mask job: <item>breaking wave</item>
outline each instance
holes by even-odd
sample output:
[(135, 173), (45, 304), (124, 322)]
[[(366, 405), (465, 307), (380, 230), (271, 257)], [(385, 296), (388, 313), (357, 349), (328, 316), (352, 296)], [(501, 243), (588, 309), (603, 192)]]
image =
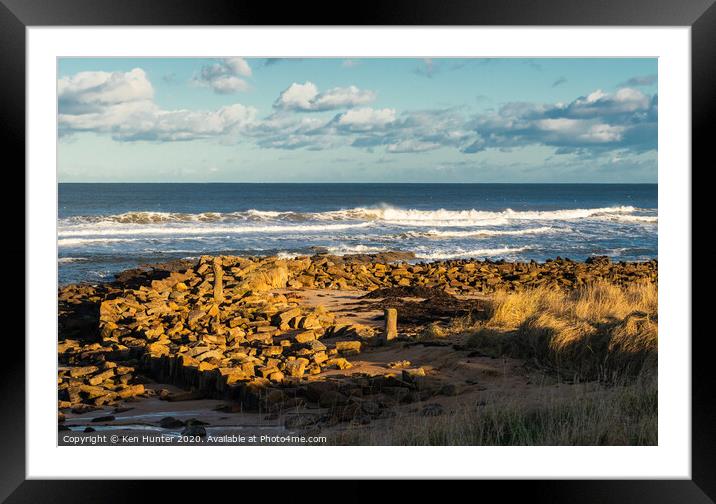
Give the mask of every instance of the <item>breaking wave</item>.
[(608, 214), (600, 217), (604, 220), (607, 220), (616, 222), (629, 223), (654, 224), (658, 224), (658, 216), (632, 215), (615, 214), (609, 215)]
[(532, 228), (513, 230), (492, 230), (486, 229), (459, 231), (460, 230), (444, 231), (433, 229), (423, 232), (410, 231), (404, 234), (406, 237), (415, 238), (434, 238), (432, 239), (449, 238), (485, 237), (498, 236), (512, 236), (535, 235), (563, 231), (556, 228), (550, 227), (541, 227), (537, 228)]
[[(222, 213), (213, 212), (191, 213), (142, 211), (110, 215), (78, 216), (59, 220), (58, 245), (63, 248), (106, 247), (114, 245), (119, 249), (124, 243), (139, 242), (193, 241), (208, 243), (253, 239), (252, 248), (259, 246), (258, 240), (284, 240), (301, 241), (352, 236), (353, 243), (329, 250), (335, 254), (385, 251), (400, 245), (401, 240), (411, 240), (413, 247), (426, 239), (434, 244), (442, 240), (464, 240), (462, 254), (483, 252), (486, 256), (507, 251), (536, 235), (571, 233), (570, 226), (579, 227), (581, 222), (597, 224), (611, 222), (647, 228), (659, 222), (653, 211), (627, 206), (575, 209), (515, 211), (509, 208), (501, 211), (465, 210), (433, 210), (405, 209), (384, 206), (372, 208), (365, 207), (319, 212), (285, 212), (250, 209), (246, 211)], [(512, 242), (499, 242), (494, 245), (504, 248), (470, 250), (469, 240), (491, 237), (517, 240)], [(431, 254), (447, 254), (442, 246)], [(454, 243), (449, 248), (455, 252)]]
[(71, 217), (65, 220), (67, 224), (98, 224), (102, 223), (129, 224), (204, 223), (258, 222), (267, 221), (281, 222), (346, 221), (383, 222), (393, 224), (441, 226), (498, 225), (510, 221), (536, 220), (553, 221), (581, 219), (593, 217), (608, 218), (617, 218), (632, 217), (635, 222), (650, 222), (656, 218), (632, 215), (640, 209), (630, 206), (577, 209), (566, 209), (543, 211), (517, 211), (509, 208), (502, 211), (486, 211), (473, 209), (463, 210), (449, 210), (443, 209), (433, 210), (403, 209), (385, 206), (373, 208), (360, 207), (349, 209), (320, 212), (271, 211), (251, 209), (246, 211), (219, 213), (215, 212), (191, 213), (161, 212), (129, 212), (115, 215)]
[(342, 245), (338, 246), (331, 246), (325, 247), (326, 251), (331, 254), (336, 255), (360, 254), (369, 253), (375, 253), (384, 252), (388, 250), (386, 247), (378, 246), (354, 245)]
[(442, 252), (443, 251), (416, 252), (416, 258), (427, 260), (440, 260), (466, 258), (501, 257), (511, 256), (527, 250), (531, 247), (518, 247), (514, 248), (506, 247), (488, 248), (468, 250), (460, 249)]
[(131, 226), (85, 226), (59, 228), (58, 236), (65, 238), (72, 237), (95, 237), (99, 235), (106, 236), (165, 235), (194, 235), (198, 236), (216, 234), (276, 233), (305, 232), (326, 232), (365, 227), (370, 223), (340, 224), (327, 225), (322, 223), (307, 225), (239, 226), (203, 226), (199, 225), (181, 226), (153, 226), (147, 227)]

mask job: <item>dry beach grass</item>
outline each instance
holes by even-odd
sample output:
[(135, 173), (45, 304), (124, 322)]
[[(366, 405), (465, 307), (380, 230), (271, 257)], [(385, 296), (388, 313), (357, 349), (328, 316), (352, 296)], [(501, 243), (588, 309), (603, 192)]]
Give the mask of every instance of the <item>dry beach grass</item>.
[(557, 399), (546, 394), (542, 403), (536, 406), (516, 402), (509, 404), (480, 401), (463, 405), (454, 412), (438, 416), (400, 415), (393, 418), (389, 424), (380, 429), (350, 429), (332, 441), (336, 444), (377, 445), (482, 445), (486, 446), (527, 445), (557, 446), (624, 445), (656, 445), (658, 441), (657, 418), (658, 402), (655, 376), (648, 376), (628, 384), (593, 391), (587, 394), (576, 394), (572, 397)]
[(625, 287), (599, 282), (567, 292), (551, 289), (537, 289), (514, 293), (497, 293), (489, 305), (489, 319), (472, 330), (468, 338), (468, 345), (486, 350), (528, 359), (538, 365), (550, 368), (564, 377), (580, 380), (597, 379), (617, 382), (625, 376), (634, 376), (646, 371), (655, 371), (657, 359), (658, 296), (656, 283), (636, 283)]
[(621, 287), (599, 282), (571, 291), (539, 288), (515, 293), (496, 293), (489, 304), (488, 320), (472, 321), (468, 317), (455, 320), (446, 327), (432, 325), (420, 336), (426, 340), (436, 338), (461, 340), (475, 350), (496, 356), (505, 355), (524, 359), (534, 368), (574, 384), (585, 383), (583, 387), (575, 387), (571, 396), (553, 396), (545, 386), (543, 397), (537, 404), (495, 402), (489, 396), (463, 405), (449, 414), (438, 416), (402, 415), (393, 419), (389, 428), (378, 430), (347, 431), (340, 443), (391, 445), (654, 445), (658, 443), (657, 358), (658, 299), (656, 283), (639, 283)]

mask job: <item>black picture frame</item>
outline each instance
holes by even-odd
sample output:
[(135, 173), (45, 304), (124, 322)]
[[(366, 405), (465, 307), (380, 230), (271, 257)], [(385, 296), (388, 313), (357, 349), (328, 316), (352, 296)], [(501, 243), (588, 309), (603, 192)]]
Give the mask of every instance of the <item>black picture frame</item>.
[[(0, 136), (5, 142), (5, 159), (25, 164), (25, 65), (26, 49), (25, 28), (33, 26), (145, 25), (450, 25), (643, 26), (690, 26), (692, 50), (692, 165), (705, 170), (713, 157), (708, 125), (716, 110), (716, 7), (713, 0), (525, 0), (382, 1), (366, 0), (359, 7), (342, 10), (337, 2), (313, 1), (308, 8), (299, 3), (274, 4), (239, 0), (122, 0), (0, 0), (0, 67), (4, 75), (0, 97)], [(523, 495), (532, 502), (705, 502), (716, 501), (716, 410), (711, 355), (708, 349), (711, 333), (692, 337), (692, 480), (533, 481), (511, 482), (479, 482), (480, 493), (498, 490), (503, 499)], [(25, 481), (25, 371), (24, 346), (13, 347), (16, 357), (4, 360), (0, 370), (0, 403), (2, 407), (0, 418), (0, 502), (133, 502), (141, 492), (134, 481)], [(341, 488), (342, 500), (372, 500), (370, 486), (351, 481)], [(175, 481), (169, 488), (187, 498), (203, 485)], [(402, 497), (423, 493), (422, 486), (415, 484)], [(688, 177), (698, 173), (691, 167), (680, 167)], [(272, 485), (270, 493), (281, 492), (282, 487)], [(248, 490), (243, 486), (240, 495), (245, 498)]]

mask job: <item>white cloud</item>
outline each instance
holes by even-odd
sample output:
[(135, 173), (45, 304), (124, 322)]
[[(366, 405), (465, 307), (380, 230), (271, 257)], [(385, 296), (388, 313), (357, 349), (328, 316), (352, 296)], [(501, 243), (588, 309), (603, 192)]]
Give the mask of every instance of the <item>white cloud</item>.
[(162, 110), (153, 100), (153, 89), (143, 70), (137, 68), (127, 72), (82, 72), (70, 77), (64, 77), (58, 81), (59, 112), (58, 123), (59, 133), (63, 136), (76, 132), (108, 133), (115, 139), (121, 141), (145, 140), (166, 141), (191, 140), (226, 135), (255, 121), (257, 110), (240, 104), (229, 105), (214, 111)]
[(377, 128), (382, 128), (396, 120), (396, 113), (395, 109), (384, 108), (384, 109), (361, 108), (357, 109), (353, 109), (339, 115), (336, 119), (337, 126), (353, 131), (365, 131)]
[(60, 114), (59, 119), (61, 134), (86, 131), (101, 133), (109, 133), (113, 139), (120, 141), (135, 141), (139, 140), (156, 141), (174, 141), (193, 140), (223, 136), (251, 123), (256, 117), (256, 109), (239, 104), (229, 105), (214, 111), (165, 110), (150, 102), (128, 102), (109, 106), (98, 112), (86, 114)]
[(258, 146), (264, 148), (291, 149), (305, 148), (311, 150), (320, 150), (329, 148), (338, 144), (339, 140), (324, 130), (326, 120), (313, 116), (306, 117), (287, 113), (276, 113), (253, 123), (243, 131), (244, 135), (253, 138)]
[(616, 126), (598, 123), (590, 126), (587, 132), (578, 137), (587, 142), (592, 141), (596, 143), (607, 143), (618, 142), (622, 140), (622, 135), (625, 129), (623, 126)]
[(557, 143), (558, 142), (580, 141), (586, 143), (592, 143), (596, 144), (617, 142), (621, 140), (624, 127), (575, 119), (562, 118), (537, 120), (535, 124), (536, 129), (552, 135), (545, 135), (546, 140)]
[(138, 67), (128, 72), (113, 72), (91, 71), (81, 72), (69, 77), (63, 77), (58, 80), (58, 104), (61, 113), (65, 111), (90, 112), (112, 104), (152, 100), (154, 91), (152, 86), (143, 70)]
[(586, 99), (579, 100), (578, 98), (577, 102), (583, 102), (592, 103), (596, 102), (605, 97), (609, 96), (600, 89), (598, 89), (587, 95)]
[(318, 89), (316, 85), (311, 82), (307, 82), (303, 84), (293, 83), (287, 89), (282, 92), (274, 104), (275, 108), (287, 110), (311, 110), (313, 101), (318, 94)]
[(249, 83), (243, 78), (252, 76), (252, 71), (248, 63), (244, 58), (238, 57), (233, 57), (229, 58), (225, 58), (216, 63), (202, 66), (200, 73), (193, 80), (196, 84), (210, 87), (218, 94), (229, 94), (249, 90)]
[(478, 152), (487, 148), (507, 148), (537, 144), (555, 147), (562, 153), (591, 149), (593, 153), (616, 149), (629, 149), (639, 152), (656, 148), (657, 134), (657, 97), (647, 95), (633, 88), (622, 88), (613, 93), (596, 90), (567, 104), (561, 103), (554, 104), (512, 103), (505, 104), (496, 112), (477, 116), (471, 124), (482, 140), (468, 147), (464, 152)]
[(336, 87), (323, 92), (319, 92), (317, 86), (309, 80), (303, 84), (293, 83), (281, 93), (274, 103), (275, 109), (290, 111), (319, 111), (334, 110), (342, 108), (349, 108), (369, 103), (375, 100), (376, 96), (373, 91), (362, 90), (352, 85), (345, 88)]
[(252, 76), (252, 71), (248, 63), (244, 58), (238, 57), (234, 57), (230, 58), (227, 58), (223, 60), (224, 65), (232, 71), (236, 75), (247, 77)]
[(346, 88), (334, 88), (318, 95), (314, 101), (316, 109), (321, 110), (331, 110), (344, 107), (351, 107), (364, 104), (369, 103), (375, 100), (375, 93), (367, 90), (361, 90), (355, 86), (350, 86)]
[(535, 121), (536, 128), (543, 131), (562, 132), (571, 132), (581, 124), (578, 120), (566, 118), (555, 118), (553, 119), (543, 119)]
[(586, 97), (582, 97), (578, 98), (564, 108), (566, 115), (574, 117), (598, 117), (628, 114), (636, 112), (647, 112), (651, 105), (651, 101), (649, 97), (640, 91), (632, 88), (620, 88), (613, 94), (606, 93), (601, 90), (597, 90), (591, 93)]
[(246, 91), (249, 87), (247, 82), (244, 80), (234, 76), (221, 76), (211, 81), (211, 86), (214, 91), (219, 94), (229, 94), (241, 91)]

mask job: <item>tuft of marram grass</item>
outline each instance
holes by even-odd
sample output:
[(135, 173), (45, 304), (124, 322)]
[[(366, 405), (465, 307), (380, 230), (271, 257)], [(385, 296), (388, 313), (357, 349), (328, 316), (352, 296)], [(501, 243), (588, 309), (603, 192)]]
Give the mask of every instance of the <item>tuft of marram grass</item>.
[(438, 323), (433, 323), (426, 326), (421, 332), (417, 334), (417, 339), (422, 341), (423, 340), (431, 340), (444, 338), (453, 333), (449, 330), (443, 327)]
[(496, 355), (509, 355), (526, 359), (558, 371), (563, 375), (582, 380), (603, 379), (614, 381), (623, 375), (635, 376), (643, 372), (656, 370), (658, 339), (658, 291), (655, 283), (637, 283), (622, 287), (606, 283), (596, 283), (568, 292), (552, 289), (540, 288), (514, 293), (500, 293), (493, 297), (488, 312), (488, 320), (481, 324), (477, 324), (469, 331), (459, 331), (468, 336), (468, 345)]
[(469, 331), (475, 327), (477, 320), (470, 315), (465, 315), (451, 320), (448, 326), (444, 326), (439, 322), (434, 322), (424, 327), (421, 332), (417, 334), (417, 340), (432, 340), (446, 338), (455, 334)]

